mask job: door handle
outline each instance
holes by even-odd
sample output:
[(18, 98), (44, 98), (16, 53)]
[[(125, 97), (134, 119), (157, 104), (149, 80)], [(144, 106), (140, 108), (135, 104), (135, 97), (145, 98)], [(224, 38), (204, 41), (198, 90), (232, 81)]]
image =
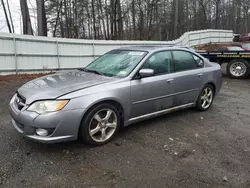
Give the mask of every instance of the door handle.
[(174, 79), (169, 79), (168, 78), (167, 83), (171, 83), (169, 84), (173, 83)]
[(202, 77), (203, 75), (204, 74), (200, 73), (196, 75), (199, 77)]

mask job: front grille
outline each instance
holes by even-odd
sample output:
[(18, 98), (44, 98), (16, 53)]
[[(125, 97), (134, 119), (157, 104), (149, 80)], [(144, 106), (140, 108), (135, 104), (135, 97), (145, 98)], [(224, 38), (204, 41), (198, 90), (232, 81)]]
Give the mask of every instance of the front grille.
[(18, 109), (20, 110), (25, 106), (26, 100), (26, 99), (17, 92), (16, 98), (15, 101), (16, 104)]

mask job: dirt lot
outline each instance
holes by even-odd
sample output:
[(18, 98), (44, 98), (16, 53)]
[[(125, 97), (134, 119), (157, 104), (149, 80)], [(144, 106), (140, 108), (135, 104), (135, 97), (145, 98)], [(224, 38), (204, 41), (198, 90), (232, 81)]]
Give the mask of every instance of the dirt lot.
[(13, 128), (8, 111), (8, 103), (15, 90), (27, 80), (14, 77), (7, 82), (2, 79), (0, 83), (0, 170), (0, 187), (6, 188), (50, 187), (54, 188), (69, 187), (96, 187), (106, 188), (117, 187), (172, 187), (188, 187), (192, 188), (199, 187), (229, 187), (250, 188), (250, 80), (232, 80), (225, 77), (222, 90), (215, 100), (212, 108), (208, 111), (203, 113), (190, 109), (150, 120), (133, 125), (120, 132), (116, 139), (104, 146), (95, 148), (84, 145), (78, 141), (61, 144), (47, 145), (35, 143), (24, 138)]

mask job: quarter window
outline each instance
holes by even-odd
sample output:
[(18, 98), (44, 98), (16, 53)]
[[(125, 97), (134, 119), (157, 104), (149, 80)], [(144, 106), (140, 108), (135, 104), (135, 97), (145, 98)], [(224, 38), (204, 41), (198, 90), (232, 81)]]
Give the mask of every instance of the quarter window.
[(160, 52), (153, 54), (143, 66), (142, 68), (145, 69), (153, 69), (155, 75), (159, 75), (163, 74), (172, 73), (174, 71), (174, 67), (171, 52), (169, 51), (163, 51), (161, 52)]
[(197, 66), (200, 68), (204, 67), (204, 62), (201, 58), (197, 56), (192, 54), (193, 57), (195, 61)]
[[(181, 71), (196, 69), (199, 67), (196, 60), (194, 58), (192, 54), (188, 52), (184, 51), (173, 51), (173, 55), (175, 63), (175, 68), (176, 72)], [(197, 56), (196, 58), (198, 58)]]

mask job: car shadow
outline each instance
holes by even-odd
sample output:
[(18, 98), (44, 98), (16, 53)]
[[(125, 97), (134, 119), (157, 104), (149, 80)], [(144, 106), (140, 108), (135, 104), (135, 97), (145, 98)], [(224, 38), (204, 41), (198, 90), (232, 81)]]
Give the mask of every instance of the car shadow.
[[(197, 112), (195, 109), (191, 108), (190, 109), (186, 109), (178, 111), (173, 112), (168, 114), (156, 117), (133, 124), (132, 124), (121, 129), (120, 130), (117, 135), (111, 142), (106, 144), (105, 147), (116, 146), (120, 146), (121, 144), (120, 143), (121, 139), (126, 141), (126, 137), (129, 135), (134, 134), (143, 129), (147, 129), (150, 131), (154, 125), (156, 130), (157, 129), (156, 125), (161, 123), (163, 122), (172, 121), (181, 117), (184, 115), (196, 113), (203, 113), (201, 112)], [(27, 154), (36, 152), (41, 153), (69, 153), (77, 151), (78, 152), (82, 150), (91, 149), (100, 147), (104, 147), (102, 146), (93, 146), (86, 144), (84, 144), (81, 140), (71, 141), (63, 143), (45, 144), (32, 141), (25, 138), (23, 138), (23, 140), (28, 148), (29, 152)], [(175, 126), (170, 124), (169, 124), (168, 126)]]

